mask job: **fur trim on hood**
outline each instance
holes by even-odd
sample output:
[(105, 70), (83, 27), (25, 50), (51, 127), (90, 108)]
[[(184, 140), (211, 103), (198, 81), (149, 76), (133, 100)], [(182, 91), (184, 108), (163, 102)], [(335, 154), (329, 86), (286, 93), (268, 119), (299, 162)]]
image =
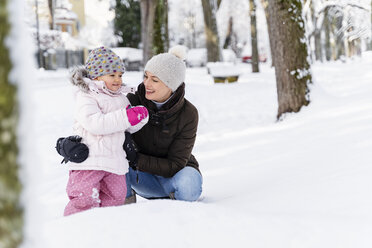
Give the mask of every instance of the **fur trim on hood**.
[(89, 86), (89, 82), (91, 81), (88, 76), (88, 72), (84, 66), (77, 66), (73, 68), (70, 74), (70, 80), (72, 84), (80, 88), (82, 91), (87, 92), (90, 90)]

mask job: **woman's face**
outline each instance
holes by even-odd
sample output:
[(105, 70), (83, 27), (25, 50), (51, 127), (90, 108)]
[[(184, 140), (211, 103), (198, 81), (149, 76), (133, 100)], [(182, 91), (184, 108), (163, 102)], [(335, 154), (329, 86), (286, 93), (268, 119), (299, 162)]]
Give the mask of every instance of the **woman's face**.
[(150, 72), (146, 71), (144, 73), (144, 80), (143, 80), (146, 92), (145, 91), (145, 95), (146, 99), (151, 100), (158, 102), (162, 102), (166, 101), (170, 97), (172, 93), (171, 89), (164, 84), (160, 79)]
[(119, 90), (122, 84), (122, 72), (116, 72), (114, 73), (108, 74), (98, 77), (97, 80), (102, 81), (104, 81), (107, 88), (110, 90), (115, 92), (115, 91)]

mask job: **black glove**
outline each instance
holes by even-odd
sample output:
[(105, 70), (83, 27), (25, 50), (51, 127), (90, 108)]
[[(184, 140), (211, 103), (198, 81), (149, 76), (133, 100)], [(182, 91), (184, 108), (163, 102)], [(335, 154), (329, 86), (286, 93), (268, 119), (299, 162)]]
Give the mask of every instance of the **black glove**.
[(137, 156), (138, 148), (136, 144), (132, 138), (131, 134), (129, 132), (125, 132), (125, 140), (123, 145), (123, 149), (124, 149), (127, 155), (126, 157), (129, 163), (129, 165), (133, 170), (137, 170), (137, 160), (138, 160)]
[(82, 138), (81, 137), (76, 135), (77, 136), (71, 136), (64, 138), (65, 137), (60, 138), (57, 140), (56, 149), (59, 154), (65, 158), (61, 161), (61, 165), (62, 163), (66, 163), (69, 161), (77, 163), (80, 163), (84, 161), (88, 157), (89, 153), (89, 149), (85, 144), (81, 143)]

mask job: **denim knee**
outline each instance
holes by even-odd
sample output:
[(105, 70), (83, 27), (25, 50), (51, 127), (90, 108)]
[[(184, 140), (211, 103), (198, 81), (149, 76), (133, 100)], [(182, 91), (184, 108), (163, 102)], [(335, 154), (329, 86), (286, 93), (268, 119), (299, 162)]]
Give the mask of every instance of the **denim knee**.
[(198, 200), (202, 192), (202, 177), (200, 173), (195, 169), (191, 167), (185, 167), (185, 168), (178, 172), (173, 178), (173, 183), (175, 190), (175, 199), (177, 200), (190, 201), (194, 201)]

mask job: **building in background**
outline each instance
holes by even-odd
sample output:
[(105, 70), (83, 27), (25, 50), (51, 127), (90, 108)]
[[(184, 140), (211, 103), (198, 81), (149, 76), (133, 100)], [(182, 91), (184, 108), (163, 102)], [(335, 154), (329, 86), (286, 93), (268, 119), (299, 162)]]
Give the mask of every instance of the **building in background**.
[(55, 29), (60, 31), (69, 33), (72, 36), (77, 37), (80, 31), (85, 24), (85, 9), (84, 0), (57, 0), (54, 10), (54, 17)]
[(83, 0), (69, 0), (72, 5), (72, 9), (71, 10), (77, 15), (76, 26), (76, 31), (78, 34), (81, 30), (86, 24), (85, 5), (85, 1)]
[(30, 15), (26, 18), (26, 22), (29, 23), (37, 44), (38, 50), (38, 60), (39, 66), (48, 69), (68, 68), (77, 64), (80, 64), (84, 62), (86, 43), (81, 40), (81, 31), (86, 24), (85, 5), (84, 0), (27, 0), (29, 8)]

